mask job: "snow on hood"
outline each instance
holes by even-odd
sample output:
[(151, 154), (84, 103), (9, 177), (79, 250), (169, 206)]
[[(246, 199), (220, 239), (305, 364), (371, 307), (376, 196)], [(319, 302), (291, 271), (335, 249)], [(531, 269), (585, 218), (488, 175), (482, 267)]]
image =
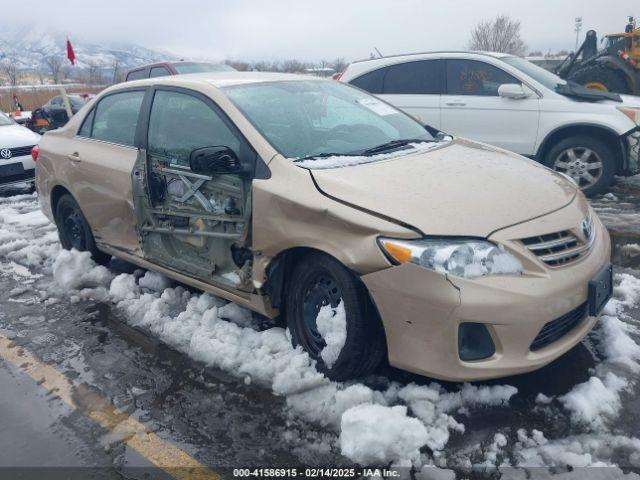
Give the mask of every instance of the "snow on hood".
[(325, 157), (311, 158), (299, 161), (296, 161), (296, 165), (304, 168), (313, 169), (327, 169), (344, 167), (365, 164), (399, 157), (410, 154), (426, 152), (435, 148), (441, 147), (451, 142), (452, 137), (447, 137), (441, 141), (419, 142), (409, 144), (410, 149), (403, 149), (375, 155), (340, 155)]
[(577, 187), (560, 175), (536, 162), (497, 148), (457, 138), (444, 147), (386, 159), (377, 162), (337, 169), (311, 170), (319, 189), (329, 196), (415, 227), (427, 235), (456, 235), (486, 237), (496, 230), (552, 212), (571, 203), (576, 196)]
[(37, 144), (41, 137), (25, 127), (13, 123), (12, 125), (0, 126), (0, 148), (12, 148), (30, 146)]

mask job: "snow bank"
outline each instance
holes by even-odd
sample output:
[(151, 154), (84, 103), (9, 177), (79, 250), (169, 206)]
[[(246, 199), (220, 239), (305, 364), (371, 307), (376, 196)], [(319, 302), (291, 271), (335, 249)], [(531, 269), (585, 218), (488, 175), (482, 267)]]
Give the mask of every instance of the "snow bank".
[[(319, 451), (340, 450), (353, 461), (400, 465), (408, 462), (419, 468), (415, 478), (450, 478), (452, 471), (437, 469), (457, 459), (448, 449), (451, 435), (467, 433), (463, 422), (468, 415), (476, 415), (484, 409), (505, 407), (518, 390), (510, 385), (466, 385), (450, 390), (435, 382), (427, 385), (388, 383), (376, 389), (361, 383), (332, 382), (318, 372), (307, 354), (299, 348), (292, 348), (287, 330), (280, 328), (264, 329), (246, 309), (207, 294), (194, 294), (153, 272), (115, 275), (105, 268), (94, 264), (87, 253), (61, 251), (54, 226), (44, 222), (33, 194), (0, 199), (0, 274), (15, 274), (17, 264), (22, 275), (30, 275), (29, 267), (36, 266), (53, 275), (55, 283), (48, 294), (40, 292), (45, 305), (56, 302), (56, 298), (47, 298), (52, 292), (70, 299), (90, 298), (113, 302), (129, 324), (143, 328), (163, 341), (193, 358), (225, 371), (247, 382), (254, 382), (284, 397), (287, 410), (293, 420), (307, 422), (328, 429), (317, 446)], [(609, 303), (598, 330), (593, 334), (605, 359), (596, 369), (593, 377), (556, 399), (538, 394), (538, 403), (555, 418), (564, 414), (586, 429), (599, 432), (548, 440), (541, 431), (494, 432), (482, 441), (483, 465), (498, 464), (508, 446), (515, 466), (588, 466), (610, 464), (621, 455), (640, 465), (640, 440), (610, 433), (606, 425), (624, 408), (624, 391), (638, 376), (640, 360), (638, 321), (627, 318), (627, 311), (635, 307), (640, 297), (640, 280), (630, 274), (615, 274), (615, 298)], [(472, 466), (471, 453), (460, 457), (460, 464)]]

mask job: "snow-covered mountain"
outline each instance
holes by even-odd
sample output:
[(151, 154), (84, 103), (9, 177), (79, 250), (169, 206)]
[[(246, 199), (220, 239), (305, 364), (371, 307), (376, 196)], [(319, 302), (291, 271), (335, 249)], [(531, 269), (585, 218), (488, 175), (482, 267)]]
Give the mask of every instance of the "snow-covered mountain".
[[(14, 58), (20, 70), (37, 71), (49, 70), (44, 61), (48, 56), (59, 56), (66, 61), (66, 37), (63, 33), (52, 31), (44, 31), (39, 28), (30, 28), (8, 29), (2, 28), (0, 32), (0, 61)], [(120, 69), (127, 69), (138, 65), (171, 59), (175, 59), (175, 55), (130, 44), (103, 44), (99, 45), (85, 41), (81, 38), (71, 38), (74, 49), (78, 68), (87, 68), (91, 66), (108, 69), (112, 69), (117, 61)]]

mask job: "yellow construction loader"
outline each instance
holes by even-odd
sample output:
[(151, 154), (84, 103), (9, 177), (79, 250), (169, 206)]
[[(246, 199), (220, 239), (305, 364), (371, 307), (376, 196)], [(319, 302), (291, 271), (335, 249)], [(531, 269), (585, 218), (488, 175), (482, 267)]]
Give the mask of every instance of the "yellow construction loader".
[(637, 28), (634, 17), (629, 17), (624, 33), (609, 34), (605, 36), (602, 48), (598, 49), (597, 33), (593, 30), (589, 30), (583, 43), (577, 51), (571, 54), (554, 71), (562, 78), (573, 81), (586, 87), (611, 92), (626, 94), (640, 95), (640, 28)]

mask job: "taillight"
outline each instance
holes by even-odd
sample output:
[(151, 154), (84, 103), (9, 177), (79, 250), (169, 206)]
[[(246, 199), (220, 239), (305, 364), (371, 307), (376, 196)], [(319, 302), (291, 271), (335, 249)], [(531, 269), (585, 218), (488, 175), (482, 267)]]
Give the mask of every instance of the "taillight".
[(39, 147), (40, 146), (36, 145), (31, 149), (31, 155), (33, 160), (36, 161), (38, 160), (39, 151)]
[(337, 73), (332, 76), (333, 79), (336, 80), (341, 80), (339, 79), (343, 76), (347, 69), (346, 68), (340, 72)]

